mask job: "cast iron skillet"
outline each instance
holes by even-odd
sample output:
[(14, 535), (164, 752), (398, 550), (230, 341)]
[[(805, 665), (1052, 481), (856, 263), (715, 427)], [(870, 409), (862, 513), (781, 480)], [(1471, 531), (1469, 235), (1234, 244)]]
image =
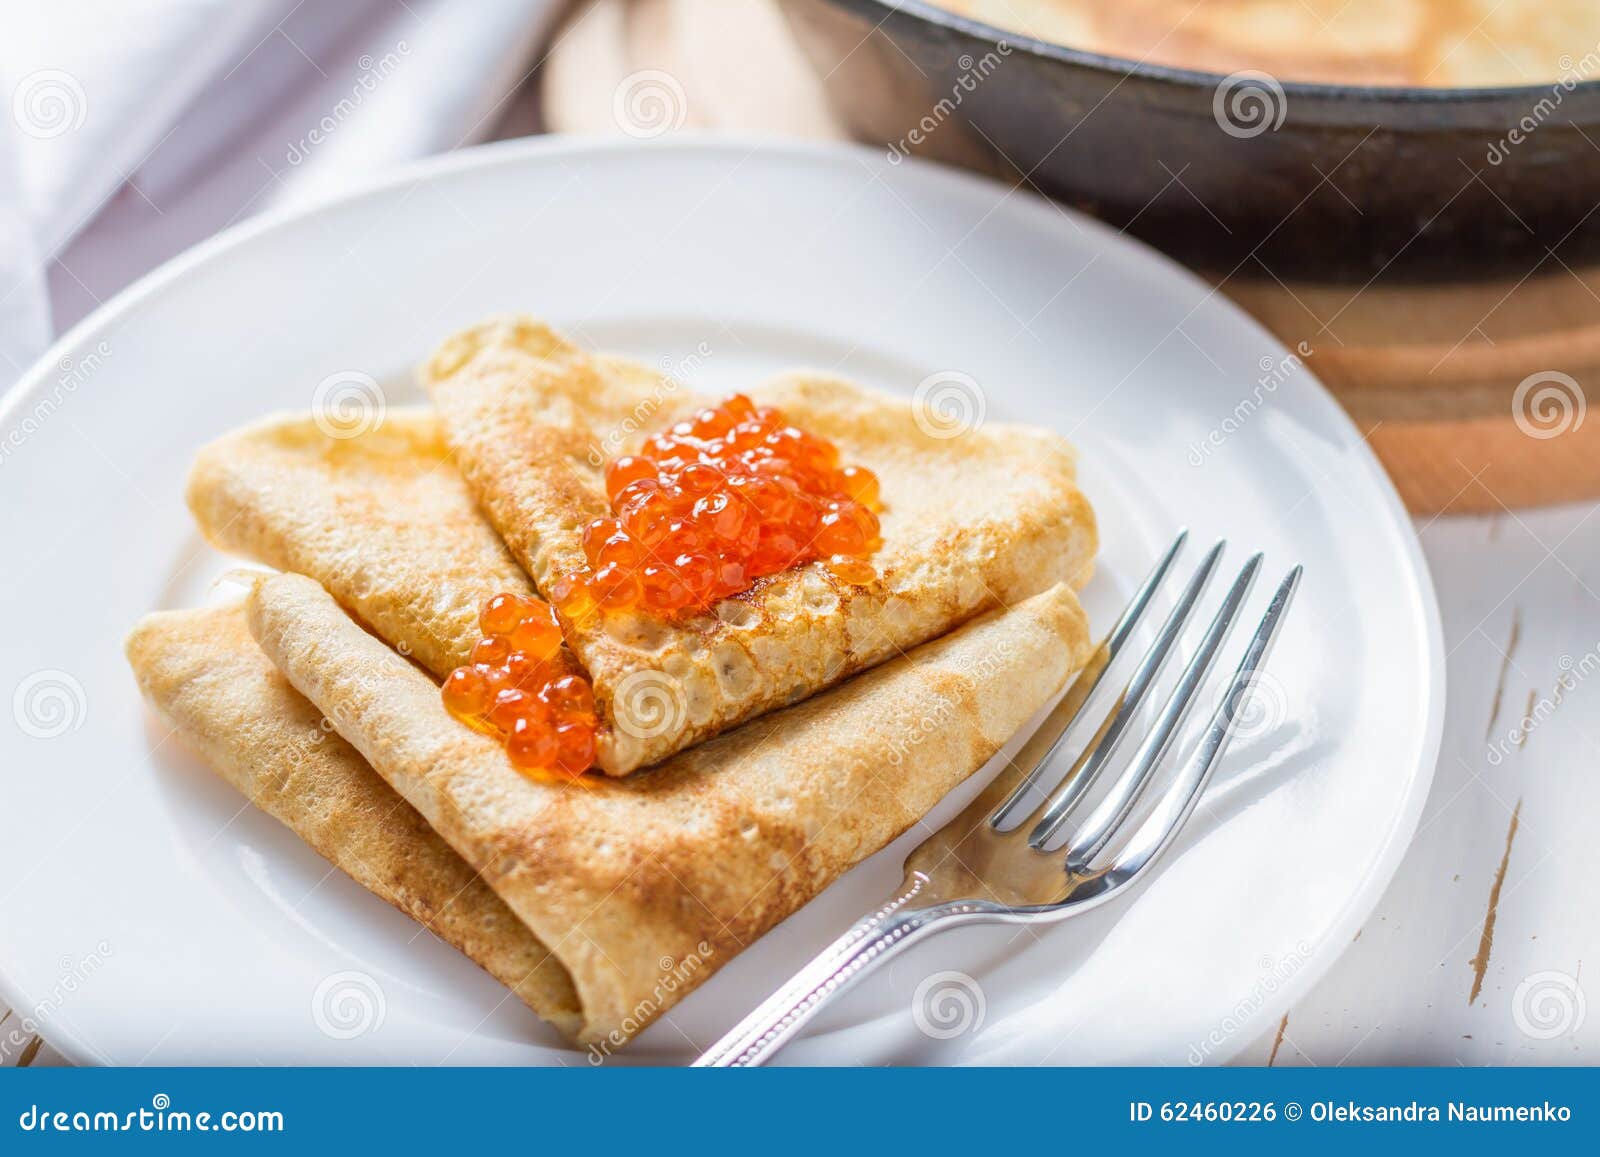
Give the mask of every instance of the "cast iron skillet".
[(1224, 274), (1352, 280), (1525, 273), (1600, 258), (1600, 78), (1600, 46), (1576, 46), (1564, 80), (1544, 86), (1479, 89), (1386, 88), (1279, 82), (1263, 74), (1215, 74), (1163, 67), (1061, 47), (989, 27), (915, 0), (781, 0), (798, 37), (851, 130), (900, 156), (911, 152), (1026, 177), (1039, 190), (1096, 214), (1200, 268)]

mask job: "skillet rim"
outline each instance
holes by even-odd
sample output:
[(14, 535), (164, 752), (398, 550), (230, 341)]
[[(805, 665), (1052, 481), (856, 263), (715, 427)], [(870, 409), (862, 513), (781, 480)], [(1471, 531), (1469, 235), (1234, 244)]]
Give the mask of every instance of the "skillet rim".
[[(925, 0), (821, 0), (830, 5), (866, 15), (869, 8), (884, 14), (873, 22), (876, 29), (899, 14), (934, 27), (993, 44), (1005, 43), (1039, 58), (1108, 74), (1114, 78), (1138, 78), (1185, 89), (1213, 89), (1230, 74), (1158, 64), (1065, 46), (997, 27), (949, 10)], [(1522, 108), (1526, 99), (1563, 87), (1561, 79), (1539, 84), (1484, 87), (1435, 87), (1384, 85), (1342, 85), (1334, 83), (1284, 80), (1273, 76), (1286, 95), (1338, 104), (1393, 105), (1426, 112), (1444, 106), (1484, 106), (1504, 102)], [(1600, 98), (1600, 78), (1578, 81), (1565, 91)], [(1600, 123), (1600, 105), (1580, 123)]]

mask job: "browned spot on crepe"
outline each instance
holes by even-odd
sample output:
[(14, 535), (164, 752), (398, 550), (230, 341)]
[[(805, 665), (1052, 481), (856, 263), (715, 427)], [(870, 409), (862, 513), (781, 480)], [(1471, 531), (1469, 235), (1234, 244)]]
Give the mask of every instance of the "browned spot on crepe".
[[(444, 710), (433, 683), (353, 622), (317, 583), (288, 574), (260, 581), (251, 600), (251, 631), (296, 688), (338, 723), (341, 733), (489, 883), (567, 969), (581, 1001), (584, 1039), (619, 1041), (664, 1011), (739, 951), (910, 825), (989, 758), (1080, 667), (1089, 649), (1085, 618), (1071, 590), (1062, 584), (1005, 612), (994, 613), (826, 692), (687, 751), (648, 772), (621, 780), (589, 776), (581, 784), (528, 778), (512, 769), (497, 741), (464, 727)], [(913, 730), (920, 736), (914, 757), (895, 763), (887, 755)], [(688, 963), (693, 973), (665, 984)]]
[[(991, 423), (948, 437), (914, 413), (911, 402), (814, 375), (792, 375), (750, 387), (755, 401), (779, 406), (799, 425), (836, 443), (844, 460), (869, 467), (881, 479), (883, 547), (872, 560), (883, 577), (863, 588), (845, 584), (817, 564), (794, 568), (686, 622), (665, 622), (641, 613), (595, 615), (567, 626), (567, 640), (587, 671), (612, 727), (602, 738), (598, 765), (620, 776), (885, 660), (994, 607), (1010, 605), (1060, 582), (1086, 582), (1097, 543), (1093, 515), (1075, 483), (1074, 455), (1065, 441), (1043, 430)], [(601, 479), (602, 464), (707, 400), (641, 366), (584, 351), (533, 319), (513, 317), (485, 323), (450, 338), (422, 370), (467, 484), (513, 554), (542, 587), (585, 563), (580, 534), (585, 521), (607, 510)], [(643, 675), (665, 678), (678, 708), (663, 725), (636, 726), (630, 692)]]
[(242, 604), (229, 607), (156, 613), (144, 618), (127, 640), (127, 655), (148, 702), (185, 743), (254, 804), (296, 832), (313, 849), (352, 878), (471, 957), (564, 1033), (576, 1034), (582, 1022), (577, 996), (565, 968), (437, 833), (325, 721), (324, 714), (293, 689), (250, 637)]
[(188, 478), (188, 502), (203, 533), (215, 546), (280, 569), (313, 575), (360, 620), (440, 677), (466, 660), (479, 635), (476, 618), (481, 602), (499, 592), (533, 594), (531, 583), (475, 508), (428, 411), (391, 409), (381, 426), (352, 437), (333, 437), (308, 416), (274, 417), (227, 435), (201, 450)]

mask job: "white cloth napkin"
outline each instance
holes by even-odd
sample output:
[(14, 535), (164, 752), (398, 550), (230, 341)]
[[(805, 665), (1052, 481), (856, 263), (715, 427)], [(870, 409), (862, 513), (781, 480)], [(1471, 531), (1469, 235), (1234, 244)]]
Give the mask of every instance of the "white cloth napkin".
[(18, 375), (49, 344), (50, 326), (45, 282), (30, 221), (25, 215), (21, 174), (12, 139), (0, 133), (0, 391)]
[(559, 0), (339, 0), (54, 0), (47, 4), (8, 4), (0, 41), (0, 390), (60, 332), (145, 271), (231, 223), (283, 200), (323, 196), (386, 165), (475, 142), (491, 134), (563, 5)]

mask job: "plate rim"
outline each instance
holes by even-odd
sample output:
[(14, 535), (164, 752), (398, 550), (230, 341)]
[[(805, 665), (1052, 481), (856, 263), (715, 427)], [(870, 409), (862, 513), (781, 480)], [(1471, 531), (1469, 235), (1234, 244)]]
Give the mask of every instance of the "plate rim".
[[(55, 339), (0, 397), (0, 423), (7, 422), (51, 376), (65, 356), (168, 287), (260, 236), (410, 185), (470, 171), (514, 166), (552, 158), (659, 151), (716, 155), (763, 153), (789, 160), (883, 162), (881, 151), (860, 143), (775, 138), (694, 130), (647, 141), (575, 134), (533, 136), (468, 147), (394, 166), (332, 193), (287, 203), (235, 224), (181, 251), (130, 283)], [(1261, 1007), (1260, 1022), (1269, 1026), (1333, 969), (1357, 929), (1376, 908), (1408, 850), (1426, 804), (1442, 748), (1446, 708), (1446, 660), (1441, 613), (1430, 570), (1410, 516), (1370, 444), (1310, 368), (1302, 362), (1303, 396), (1323, 430), (1346, 452), (1354, 453), (1377, 490), (1379, 505), (1404, 548), (1397, 560), (1407, 577), (1424, 661), (1423, 720), (1409, 791), (1392, 818), (1381, 847), (1345, 905), (1330, 919), (1329, 939), (1344, 945), (1334, 952), (1319, 953)], [(1177, 260), (1093, 217), (1018, 185), (1001, 200), (1017, 199), (1034, 209), (1064, 215), (1130, 263), (1140, 263), (1196, 292), (1284, 357), (1289, 349), (1259, 321)], [(918, 158), (895, 164), (936, 181), (993, 190), (1004, 184), (985, 175)], [(58, 1018), (46, 1040), (74, 1065), (101, 1064), (97, 1051), (66, 1018)], [(1208, 1055), (1208, 1063), (1226, 1064), (1261, 1036), (1235, 1033)], [(0, 997), (14, 1009), (31, 1007), (26, 993), (13, 983), (0, 955)], [(1029, 1063), (1008, 1055), (995, 1063)]]

